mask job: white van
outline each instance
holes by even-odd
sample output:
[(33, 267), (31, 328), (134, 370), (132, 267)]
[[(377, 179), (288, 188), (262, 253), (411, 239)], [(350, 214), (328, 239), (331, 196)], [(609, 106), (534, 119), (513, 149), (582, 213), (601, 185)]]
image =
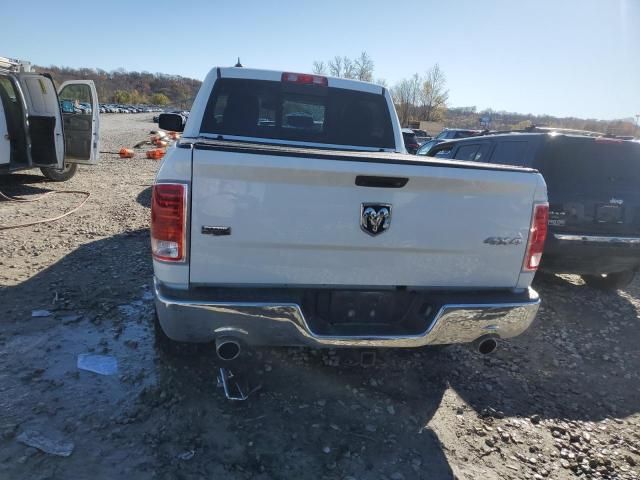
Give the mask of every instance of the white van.
[(50, 75), (33, 72), (29, 63), (0, 57), (0, 174), (38, 167), (48, 179), (55, 181), (66, 181), (75, 174), (78, 164), (96, 164), (99, 158), (99, 108), (96, 88), (91, 80), (65, 81), (57, 91)]

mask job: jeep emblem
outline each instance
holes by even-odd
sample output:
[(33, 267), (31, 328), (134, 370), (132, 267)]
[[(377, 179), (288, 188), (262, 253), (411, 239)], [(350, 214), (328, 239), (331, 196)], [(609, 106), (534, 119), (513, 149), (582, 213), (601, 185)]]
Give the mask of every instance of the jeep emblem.
[(390, 227), (392, 206), (389, 204), (362, 203), (361, 206), (361, 214), (360, 223), (361, 229), (370, 235), (375, 236), (385, 231)]

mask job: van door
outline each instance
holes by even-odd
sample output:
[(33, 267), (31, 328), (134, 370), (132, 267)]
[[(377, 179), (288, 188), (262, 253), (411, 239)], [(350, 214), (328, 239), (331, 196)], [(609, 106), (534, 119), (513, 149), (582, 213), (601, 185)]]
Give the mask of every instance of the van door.
[(55, 86), (50, 76), (29, 72), (21, 72), (18, 77), (26, 105), (29, 122), (28, 132), (30, 141), (32, 165), (59, 168), (63, 168), (64, 154), (64, 144), (62, 120)]
[[(0, 122), (4, 122), (2, 137), (1, 141), (6, 143), (1, 147), (3, 154), (0, 154), (0, 165), (4, 166), (8, 164), (10, 170), (25, 168), (31, 167), (30, 150), (27, 133), (26, 104), (18, 82), (14, 76), (0, 74), (0, 108), (2, 111)], [(4, 149), (8, 146), (9, 150), (7, 157)]]
[(11, 154), (10, 147), (10, 141), (8, 131), (8, 127), (2, 101), (0, 100), (0, 168), (4, 166), (9, 166), (11, 157), (10, 159)]
[(64, 136), (65, 152), (64, 159), (65, 163), (96, 164), (99, 159), (99, 107), (96, 88), (94, 82), (89, 80), (66, 81), (61, 85), (58, 94), (64, 127)]

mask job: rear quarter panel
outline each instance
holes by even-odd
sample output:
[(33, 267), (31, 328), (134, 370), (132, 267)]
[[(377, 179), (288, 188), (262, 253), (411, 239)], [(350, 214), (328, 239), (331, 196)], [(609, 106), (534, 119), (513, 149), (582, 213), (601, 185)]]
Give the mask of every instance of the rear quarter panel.
[[(189, 218), (191, 207), (191, 178), (192, 150), (190, 145), (186, 148), (176, 148), (175, 144), (171, 148), (167, 149), (167, 153), (163, 159), (154, 183), (183, 183), (187, 185), (188, 191), (188, 211), (187, 218)], [(153, 262), (154, 273), (157, 279), (162, 283), (172, 288), (179, 289), (187, 289), (189, 285), (189, 272), (190, 252), (187, 250), (187, 261), (183, 263), (165, 262), (154, 259)], [(190, 231), (187, 231), (187, 249), (189, 248)], [(189, 228), (190, 224), (187, 219), (187, 228)]]

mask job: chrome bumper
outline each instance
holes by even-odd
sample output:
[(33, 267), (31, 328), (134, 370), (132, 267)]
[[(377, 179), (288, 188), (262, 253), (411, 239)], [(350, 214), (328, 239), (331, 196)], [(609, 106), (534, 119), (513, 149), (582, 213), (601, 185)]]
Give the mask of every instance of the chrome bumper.
[(529, 289), (528, 301), (513, 303), (474, 304), (444, 304), (422, 334), (407, 336), (328, 336), (315, 334), (308, 324), (299, 305), (294, 303), (220, 302), (172, 298), (164, 293), (158, 282), (154, 280), (156, 308), (160, 323), (167, 336), (177, 341), (188, 342), (209, 342), (220, 336), (231, 336), (249, 345), (333, 347), (417, 347), (436, 344), (469, 343), (483, 336), (492, 335), (502, 338), (517, 336), (525, 331), (534, 320), (541, 301), (534, 289)]

